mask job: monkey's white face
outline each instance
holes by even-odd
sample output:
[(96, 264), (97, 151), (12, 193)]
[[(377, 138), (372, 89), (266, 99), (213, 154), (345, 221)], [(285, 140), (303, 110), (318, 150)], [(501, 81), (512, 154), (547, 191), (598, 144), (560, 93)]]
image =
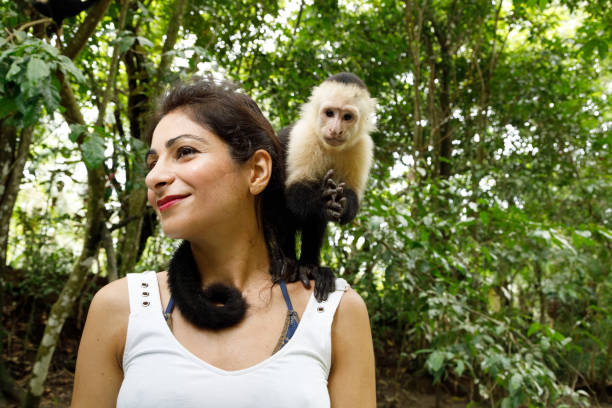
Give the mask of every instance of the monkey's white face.
[(348, 104), (342, 104), (324, 103), (319, 110), (319, 133), (323, 142), (332, 147), (340, 147), (350, 141), (351, 137), (355, 132), (354, 129), (359, 122), (359, 111), (355, 106)]

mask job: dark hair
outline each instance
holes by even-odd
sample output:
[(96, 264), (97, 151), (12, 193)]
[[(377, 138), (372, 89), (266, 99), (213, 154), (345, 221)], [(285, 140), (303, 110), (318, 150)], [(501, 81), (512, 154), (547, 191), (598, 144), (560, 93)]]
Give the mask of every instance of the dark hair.
[(163, 94), (158, 102), (156, 111), (149, 124), (146, 142), (151, 143), (153, 131), (162, 118), (170, 112), (179, 109), (191, 119), (216, 135), (228, 145), (231, 158), (240, 163), (244, 163), (259, 149), (265, 150), (272, 159), (272, 173), (268, 184), (262, 193), (255, 197), (255, 202), (258, 225), (262, 226), (270, 258), (271, 272), (276, 278), (281, 272), (278, 262), (283, 260), (279, 247), (279, 232), (282, 227), (279, 213), (284, 207), (284, 185), (283, 150), (270, 123), (264, 116), (255, 102), (248, 96), (237, 91), (237, 86), (227, 81), (215, 81), (209, 78), (195, 77), (186, 82), (178, 82)]

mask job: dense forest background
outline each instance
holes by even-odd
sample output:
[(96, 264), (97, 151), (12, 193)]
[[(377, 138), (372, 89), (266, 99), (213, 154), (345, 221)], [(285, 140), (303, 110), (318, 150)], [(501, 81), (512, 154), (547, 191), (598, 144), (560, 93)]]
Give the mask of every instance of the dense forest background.
[(597, 406), (612, 396), (612, 108), (612, 61), (608, 52), (612, 37), (612, 4), (606, 0), (293, 0), (205, 0), (100, 0), (86, 12), (64, 21), (61, 33), (25, 0), (0, 0), (0, 295), (1, 319), (0, 404), (65, 406), (69, 401), (78, 341), (91, 297), (103, 284), (133, 271), (164, 270), (174, 243), (164, 238), (146, 200), (143, 133), (156, 96), (176, 78), (212, 74), (237, 81), (260, 105), (277, 130), (294, 121), (311, 88), (333, 72), (355, 71), (378, 100), (375, 163), (358, 219), (345, 228), (331, 227), (323, 258), (363, 296), (369, 308), (377, 356), (379, 407), (421, 406), (427, 393), (437, 406), (463, 400), (463, 406), (522, 407)]

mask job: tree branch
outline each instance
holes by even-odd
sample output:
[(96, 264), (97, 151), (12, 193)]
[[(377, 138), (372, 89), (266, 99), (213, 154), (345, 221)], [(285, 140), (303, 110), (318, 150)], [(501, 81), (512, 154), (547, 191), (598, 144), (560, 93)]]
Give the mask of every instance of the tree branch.
[[(99, 108), (98, 118), (96, 122), (96, 126), (103, 127), (106, 109), (112, 95), (112, 91), (114, 88), (115, 79), (119, 64), (120, 42), (117, 41), (113, 49), (113, 54), (111, 59), (109, 77), (108, 75), (107, 83), (104, 90)], [(126, 22), (126, 16), (131, 0), (118, 0), (123, 2), (120, 13), (119, 24), (117, 31), (118, 35), (124, 29)]]
[(82, 50), (98, 24), (106, 13), (106, 11), (110, 4), (111, 0), (99, 0), (90, 10), (74, 37), (70, 41), (63, 51), (64, 55), (73, 60)]
[(162, 53), (160, 63), (157, 70), (155, 89), (154, 95), (156, 95), (160, 92), (164, 82), (163, 80), (167, 71), (171, 64), (173, 57), (170, 53), (174, 48), (178, 38), (178, 33), (182, 25), (182, 21), (188, 4), (187, 0), (175, 0), (174, 4), (172, 8), (174, 11), (169, 21), (169, 24), (167, 29), (166, 38), (162, 48)]

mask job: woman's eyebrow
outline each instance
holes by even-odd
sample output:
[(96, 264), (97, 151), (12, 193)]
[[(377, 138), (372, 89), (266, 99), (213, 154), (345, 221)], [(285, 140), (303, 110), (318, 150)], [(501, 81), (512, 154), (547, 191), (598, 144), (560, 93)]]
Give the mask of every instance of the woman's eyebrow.
[(168, 140), (165, 145), (166, 149), (168, 149), (174, 144), (181, 139), (186, 138), (192, 139), (208, 145), (209, 143), (206, 139), (201, 137), (201, 136), (190, 134), (184, 134), (177, 136)]
[[(167, 149), (171, 148), (173, 144), (174, 144), (178, 141), (185, 138), (192, 139), (208, 145), (209, 143), (207, 140), (199, 136), (190, 134), (183, 134), (178, 136), (177, 136), (168, 140), (165, 145), (166, 150)], [(145, 155), (145, 162), (149, 156), (157, 154), (156, 150), (154, 149), (150, 149)]]

